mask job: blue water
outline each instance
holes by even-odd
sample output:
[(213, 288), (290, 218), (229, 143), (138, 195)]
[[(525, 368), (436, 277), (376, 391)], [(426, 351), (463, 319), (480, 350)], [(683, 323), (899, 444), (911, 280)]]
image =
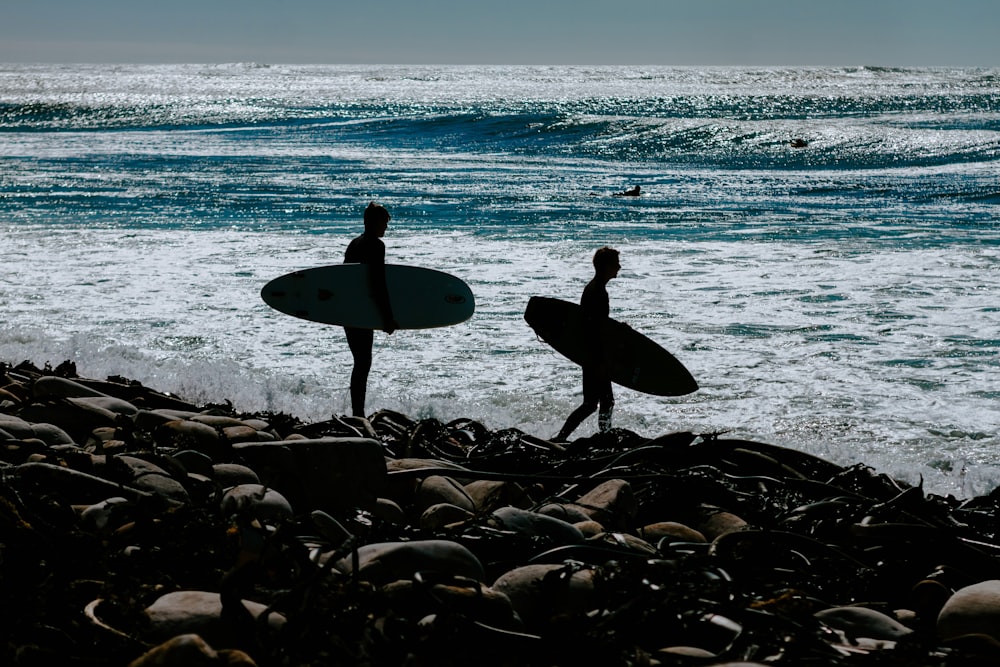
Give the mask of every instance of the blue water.
[[(392, 407), (417, 417), (475, 417), (491, 428), (515, 427), (550, 436), (580, 399), (578, 369), (536, 340), (521, 315), (534, 293), (578, 300), (594, 249), (608, 243), (622, 251), (623, 271), (609, 286), (613, 315), (662, 343), (687, 365), (702, 386), (695, 395), (668, 399), (617, 390), (616, 425), (650, 436), (674, 430), (724, 431), (802, 449), (847, 464), (861, 462), (940, 492), (968, 497), (1000, 485), (998, 357), (1000, 353), (1000, 69), (290, 66), (234, 64), (195, 66), (0, 65), (0, 361), (58, 362), (72, 357), (84, 375), (122, 375), (199, 400), (230, 399), (243, 410), (285, 410), (311, 420), (346, 411), (350, 358), (340, 330), (283, 316), (261, 303), (258, 290), (268, 279), (296, 268), (339, 262), (368, 200), (379, 199), (394, 215), (386, 240), (389, 260), (455, 272), (474, 288), (479, 306), (471, 321), (446, 329), (378, 335), (368, 411)], [(637, 183), (644, 192), (638, 199), (610, 196)]]

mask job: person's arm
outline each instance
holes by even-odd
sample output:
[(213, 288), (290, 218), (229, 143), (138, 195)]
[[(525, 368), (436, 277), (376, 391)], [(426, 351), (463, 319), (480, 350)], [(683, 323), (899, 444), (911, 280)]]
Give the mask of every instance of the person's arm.
[(385, 244), (379, 243), (378, 248), (369, 262), (369, 273), (372, 289), (372, 293), (383, 319), (383, 330), (390, 334), (397, 328), (390, 302), (385, 271)]

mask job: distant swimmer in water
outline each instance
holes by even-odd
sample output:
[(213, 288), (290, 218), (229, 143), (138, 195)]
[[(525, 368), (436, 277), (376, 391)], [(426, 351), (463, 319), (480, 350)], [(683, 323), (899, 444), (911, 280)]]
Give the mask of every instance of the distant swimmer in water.
[(641, 187), (637, 185), (631, 188), (620, 192), (616, 192), (613, 196), (626, 196), (631, 197), (636, 196), (640, 196), (641, 192)]
[(808, 141), (801, 138), (795, 138), (789, 142), (789, 145), (794, 148), (803, 148), (808, 146)]

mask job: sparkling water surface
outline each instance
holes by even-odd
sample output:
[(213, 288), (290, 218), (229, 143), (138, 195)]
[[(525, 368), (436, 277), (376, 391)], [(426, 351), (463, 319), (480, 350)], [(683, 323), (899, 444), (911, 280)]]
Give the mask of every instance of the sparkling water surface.
[[(605, 243), (621, 250), (623, 270), (609, 286), (613, 314), (671, 350), (694, 373), (702, 388), (690, 396), (663, 399), (617, 387), (616, 425), (651, 437), (668, 431), (723, 432), (802, 449), (846, 465), (862, 462), (936, 492), (966, 496), (988, 492), (1000, 483), (998, 358), (1000, 349), (1000, 184), (1000, 71), (837, 68), (334, 67), (236, 64), (209, 66), (0, 66), (0, 360), (56, 364), (73, 358), (84, 376), (123, 375), (197, 401), (231, 400), (239, 410), (283, 410), (309, 420), (347, 411), (350, 356), (340, 329), (283, 316), (258, 299), (262, 284), (293, 269), (339, 262), (370, 198), (383, 202), (394, 215), (386, 240), (389, 261), (445, 269), (467, 281), (477, 296), (477, 312), (468, 322), (444, 329), (377, 334), (368, 406), (445, 420), (470, 416), (489, 426), (552, 435), (580, 399), (579, 369), (538, 340), (522, 318), (527, 299), (536, 294), (576, 300), (591, 274), (590, 256)], [(612, 192), (639, 184), (640, 198), (613, 198)], [(597, 428), (591, 418), (577, 435)]]

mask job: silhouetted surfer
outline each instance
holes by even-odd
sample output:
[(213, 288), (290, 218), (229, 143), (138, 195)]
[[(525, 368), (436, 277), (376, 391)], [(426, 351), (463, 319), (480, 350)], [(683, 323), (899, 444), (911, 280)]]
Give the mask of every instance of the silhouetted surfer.
[(605, 326), (609, 318), (609, 298), (606, 286), (611, 279), (617, 277), (620, 267), (619, 251), (608, 247), (602, 247), (596, 251), (593, 260), (596, 274), (584, 289), (580, 302), (583, 313), (583, 321), (586, 351), (586, 359), (582, 364), (583, 404), (570, 414), (555, 440), (566, 441), (571, 433), (589, 416), (599, 408), (599, 431), (604, 432), (610, 429), (614, 400), (604, 337)]
[(613, 196), (624, 197), (635, 197), (640, 196), (641, 192), (641, 188), (638, 184), (629, 189), (619, 192), (614, 193)]
[[(386, 208), (374, 202), (370, 202), (364, 212), (364, 232), (350, 242), (345, 253), (344, 263), (364, 263), (370, 266), (369, 272), (372, 295), (382, 315), (384, 324), (383, 329), (387, 334), (392, 334), (396, 326), (389, 299), (385, 275), (385, 246), (382, 240), (391, 217)], [(353, 415), (364, 417), (367, 380), (372, 363), (372, 354), (374, 330), (344, 327), (348, 343), (353, 356), (354, 364), (351, 376), (350, 390)]]

